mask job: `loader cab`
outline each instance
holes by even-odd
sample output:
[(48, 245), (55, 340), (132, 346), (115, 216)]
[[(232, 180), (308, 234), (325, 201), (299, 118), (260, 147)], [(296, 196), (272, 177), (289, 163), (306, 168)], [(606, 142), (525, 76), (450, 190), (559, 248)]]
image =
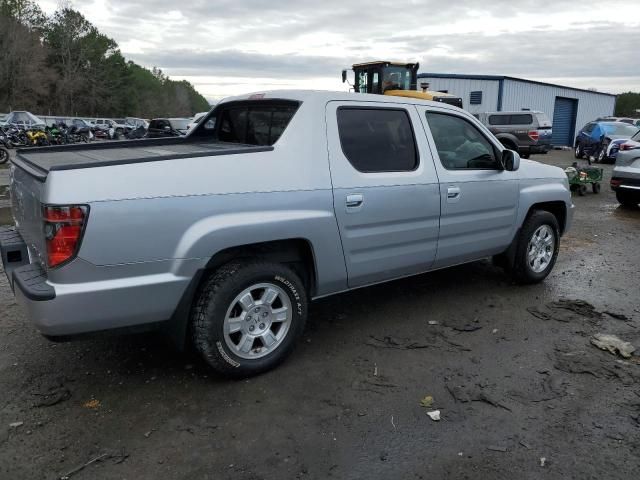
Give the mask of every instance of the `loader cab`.
[[(360, 93), (385, 94), (385, 92), (395, 90), (416, 90), (417, 71), (420, 64), (414, 63), (405, 64), (390, 62), (369, 62), (366, 63), (352, 65), (355, 76), (354, 91)], [(343, 71), (343, 78), (346, 78), (346, 71)]]
[[(365, 93), (397, 96), (422, 99), (445, 103), (462, 108), (462, 99), (454, 95), (438, 92), (428, 91), (425, 87), (419, 92), (417, 88), (417, 73), (420, 63), (404, 63), (380, 61), (357, 64), (352, 65), (354, 73), (354, 81), (353, 88), (356, 93)], [(342, 70), (342, 82), (347, 82), (347, 70)]]

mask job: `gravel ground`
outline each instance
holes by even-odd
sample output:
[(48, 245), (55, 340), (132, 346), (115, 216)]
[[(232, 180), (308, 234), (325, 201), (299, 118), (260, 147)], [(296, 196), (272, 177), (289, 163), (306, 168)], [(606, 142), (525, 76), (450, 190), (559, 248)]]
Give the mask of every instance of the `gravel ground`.
[[(589, 343), (593, 333), (612, 333), (640, 347), (640, 241), (640, 209), (621, 209), (607, 185), (611, 166), (606, 165), (602, 193), (573, 198), (577, 206), (573, 229), (563, 239), (557, 267), (543, 284), (525, 287), (515, 285), (487, 260), (328, 298), (312, 304), (306, 336), (292, 357), (277, 370), (247, 381), (227, 381), (212, 374), (197, 358), (172, 350), (160, 337), (152, 335), (106, 337), (61, 344), (51, 343), (39, 335), (15, 304), (3, 274), (0, 280), (0, 479), (55, 479), (68, 474), (75, 479), (117, 479), (160, 478), (183, 479), (393, 478), (588, 479), (637, 478), (640, 459), (640, 357), (624, 360)], [(555, 152), (534, 159), (564, 167), (572, 162), (571, 152)], [(426, 411), (440, 409), (441, 421), (431, 421)], [(420, 405), (425, 396), (433, 396), (431, 408)]]

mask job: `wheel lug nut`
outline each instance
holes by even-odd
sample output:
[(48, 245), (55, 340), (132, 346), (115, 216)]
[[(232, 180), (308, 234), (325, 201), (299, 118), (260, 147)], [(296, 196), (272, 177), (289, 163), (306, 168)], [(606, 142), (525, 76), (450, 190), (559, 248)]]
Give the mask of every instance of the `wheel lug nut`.
[(266, 318), (268, 314), (269, 313), (265, 312), (263, 314), (262, 312), (262, 317), (265, 318)]
[(250, 315), (246, 317), (247, 322), (248, 321), (251, 321), (252, 319), (252, 318)]
[(255, 308), (254, 312), (257, 313), (261, 310), (259, 308)]
[(253, 332), (255, 329), (255, 328), (253, 325), (249, 327), (249, 331)]
[(263, 323), (262, 323), (259, 325), (260, 329), (264, 329), (265, 328), (265, 324)]

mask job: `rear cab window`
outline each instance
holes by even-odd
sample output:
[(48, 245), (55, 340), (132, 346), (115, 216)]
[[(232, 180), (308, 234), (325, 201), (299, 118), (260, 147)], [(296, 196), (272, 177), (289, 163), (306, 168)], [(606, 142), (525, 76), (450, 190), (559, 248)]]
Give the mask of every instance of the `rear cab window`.
[(208, 138), (219, 142), (260, 146), (271, 146), (275, 144), (284, 132), (300, 106), (300, 101), (275, 100), (268, 100), (229, 102), (218, 106), (201, 121), (197, 125), (190, 137)]

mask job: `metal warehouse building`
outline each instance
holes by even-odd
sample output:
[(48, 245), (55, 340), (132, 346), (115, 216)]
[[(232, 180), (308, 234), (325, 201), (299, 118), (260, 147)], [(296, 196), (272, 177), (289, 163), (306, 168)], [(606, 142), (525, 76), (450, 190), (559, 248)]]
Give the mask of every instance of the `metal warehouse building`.
[(538, 110), (547, 114), (553, 123), (553, 144), (558, 146), (573, 145), (576, 133), (582, 126), (598, 117), (614, 115), (616, 95), (505, 76), (428, 73), (420, 73), (418, 77), (418, 90), (423, 82), (429, 82), (429, 90), (449, 93), (463, 98), (463, 108), (472, 113), (499, 111)]

